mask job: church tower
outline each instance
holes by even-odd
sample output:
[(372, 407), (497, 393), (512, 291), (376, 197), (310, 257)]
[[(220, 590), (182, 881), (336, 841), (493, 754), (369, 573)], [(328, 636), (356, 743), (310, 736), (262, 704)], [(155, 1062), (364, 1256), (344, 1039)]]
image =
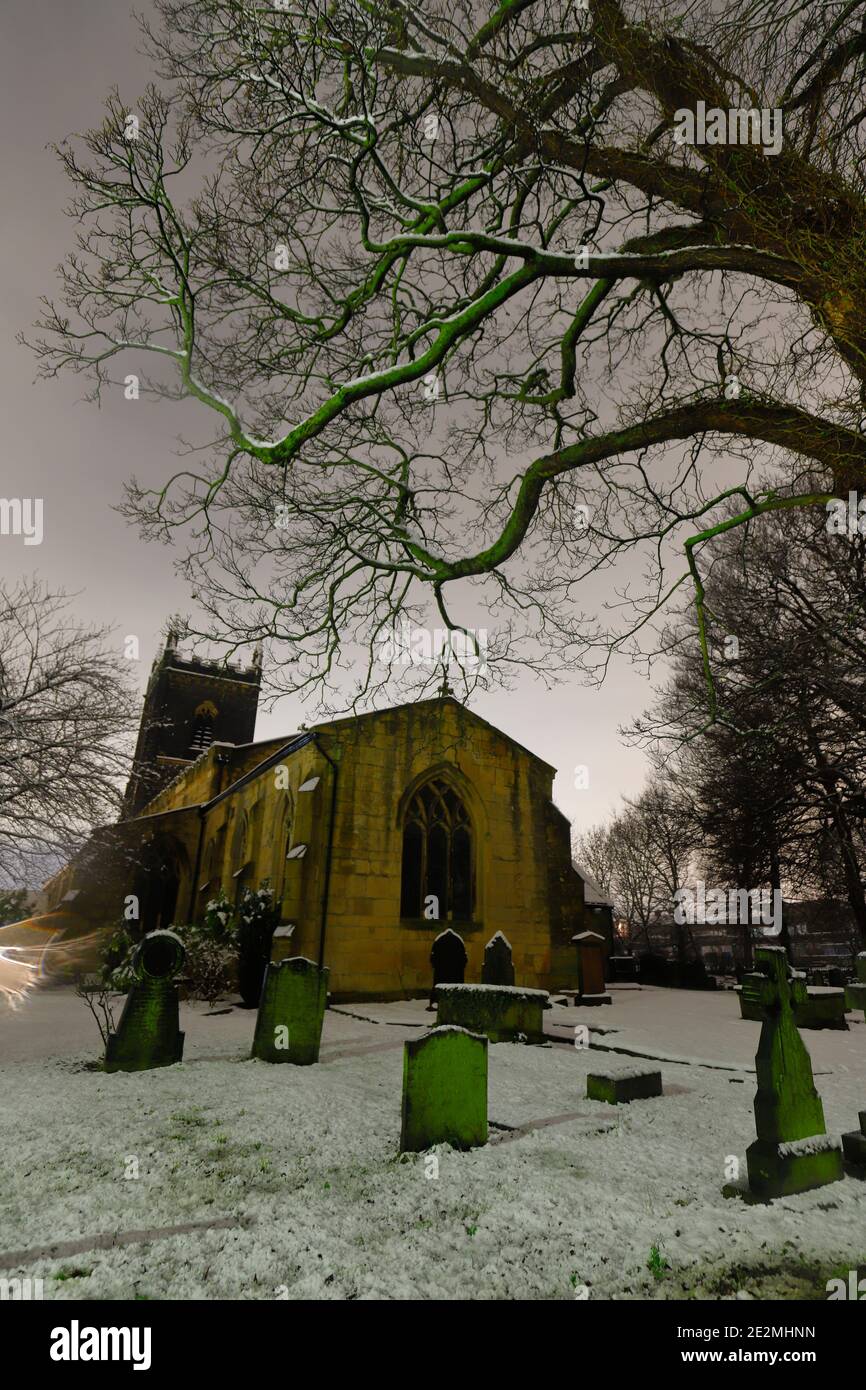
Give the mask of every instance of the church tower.
[(179, 631), (171, 626), (162, 655), (154, 661), (145, 696), (133, 767), (125, 794), (122, 817), (133, 818), (165, 786), (215, 741), (241, 745), (253, 741), (261, 679), (261, 650), (256, 647), (250, 667), (184, 656), (178, 651)]

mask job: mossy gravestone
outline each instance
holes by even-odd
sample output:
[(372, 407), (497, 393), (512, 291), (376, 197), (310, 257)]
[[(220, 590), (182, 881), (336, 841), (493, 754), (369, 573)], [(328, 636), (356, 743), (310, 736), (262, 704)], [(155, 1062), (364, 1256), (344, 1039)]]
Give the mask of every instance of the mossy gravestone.
[(512, 958), (512, 948), (506, 937), (498, 931), (485, 946), (482, 970), (482, 983), (492, 985), (515, 986), (515, 973)]
[(185, 961), (185, 950), (180, 940), (172, 931), (152, 932), (140, 942), (132, 957), (132, 968), (135, 979), (128, 994), (117, 1030), (108, 1036), (104, 1067), (107, 1072), (143, 1070), (175, 1064), (182, 1060), (184, 1035), (179, 1028), (179, 1004), (178, 991), (174, 981)]
[(251, 1055), (266, 1062), (288, 1062), (297, 1065), (309, 1065), (318, 1062), (324, 1012), (327, 1000), (329, 970), (304, 957), (294, 957), (268, 964), (263, 985)]
[(458, 1026), (474, 1033), (482, 1033), (493, 1043), (522, 1040), (537, 1044), (544, 1042), (544, 1011), (550, 999), (546, 991), (499, 985), (456, 984), (435, 986), (434, 997), (437, 1008), (437, 1024)]
[(401, 1151), (418, 1152), (440, 1143), (448, 1143), (460, 1150), (486, 1144), (488, 1134), (487, 1111), (488, 1039), (457, 1026), (442, 1026), (404, 1044)]
[(758, 1139), (746, 1151), (750, 1187), (757, 1195), (769, 1198), (788, 1195), (832, 1182), (842, 1176), (841, 1154), (837, 1140), (827, 1137), (822, 1104), (814, 1085), (810, 1059), (794, 1021), (786, 952), (778, 947), (758, 947), (755, 952), (756, 973), (764, 976), (758, 991), (763, 1021), (756, 1061), (758, 1086), (754, 1107)]

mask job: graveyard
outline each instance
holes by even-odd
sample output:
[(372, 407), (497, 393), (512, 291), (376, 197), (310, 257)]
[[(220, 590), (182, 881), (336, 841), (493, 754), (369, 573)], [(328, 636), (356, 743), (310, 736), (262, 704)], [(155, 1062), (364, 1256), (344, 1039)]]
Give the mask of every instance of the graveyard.
[[(756, 1139), (754, 1103), (761, 1023), (740, 1018), (735, 994), (613, 985), (610, 1009), (554, 1001), (544, 1012), (543, 1043), (487, 1040), (454, 1023), (439, 1029), (426, 999), (334, 1005), (324, 1010), (318, 1058), (282, 1065), (252, 1055), (257, 1014), (234, 1003), (180, 1003), (183, 1061), (141, 1070), (102, 1071), (97, 1030), (71, 989), (48, 988), (0, 1019), (5, 1202), (0, 1233), (4, 1271), (44, 1278), (47, 1297), (59, 1299), (825, 1299), (827, 1280), (861, 1260), (866, 1190), (854, 1167), (822, 1186), (761, 1202), (748, 1194), (746, 1154)], [(486, 1138), (476, 1127), (466, 1148), (406, 1129), (404, 1070), (426, 1036), (468, 1044), (438, 1100), (456, 1094), (472, 1066), (487, 1072)], [(829, 1135), (857, 1131), (866, 1022), (852, 1010), (846, 1030), (821, 1029), (804, 1034)], [(587, 1097), (587, 1077), (660, 1071), (663, 1093), (617, 1105)], [(417, 1095), (427, 1103), (437, 1098), (435, 1058)], [(442, 1118), (415, 1110), (415, 1131)], [(269, 1028), (281, 1006), (274, 995), (266, 1000)]]
[[(241, 0), (144, 0), (144, 5), (16, 5), (0, 97), (12, 140), (4, 205), (6, 441), (0, 539), (0, 1302), (32, 1303), (53, 1343), (19, 1337), (35, 1361), (113, 1360), (201, 1381), (267, 1344), (258, 1302), (543, 1302), (596, 1305), (584, 1342), (661, 1374), (691, 1337), (720, 1336), (716, 1360), (777, 1360), (767, 1343), (814, 1339), (822, 1304), (866, 1298), (866, 0), (430, 0)], [(819, 1360), (815, 1347), (778, 1347), (781, 1360)]]

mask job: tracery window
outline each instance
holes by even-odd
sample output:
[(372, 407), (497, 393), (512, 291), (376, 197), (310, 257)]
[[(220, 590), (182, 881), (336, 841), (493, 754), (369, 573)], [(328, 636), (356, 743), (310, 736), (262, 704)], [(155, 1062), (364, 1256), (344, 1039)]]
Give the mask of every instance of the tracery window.
[(471, 822), (464, 803), (448, 782), (441, 778), (433, 778), (418, 789), (407, 807), (403, 829), (401, 917), (420, 918), (425, 915), (425, 904), (431, 896), (437, 900), (437, 920), (471, 920), (474, 904), (472, 837)]

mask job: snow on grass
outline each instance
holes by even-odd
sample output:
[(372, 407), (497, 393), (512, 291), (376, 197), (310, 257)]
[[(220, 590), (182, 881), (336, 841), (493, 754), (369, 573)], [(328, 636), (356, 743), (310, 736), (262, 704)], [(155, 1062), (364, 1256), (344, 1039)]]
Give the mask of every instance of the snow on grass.
[[(83, 1068), (84, 1057), (17, 1062), (0, 1068), (0, 1249), (18, 1251), (81, 1238), (231, 1218), (238, 1226), (158, 1238), (148, 1242), (25, 1260), (15, 1272), (44, 1278), (46, 1298), (573, 1298), (576, 1284), (588, 1284), (591, 1298), (702, 1296), (734, 1269), (734, 1283), (761, 1295), (763, 1270), (853, 1267), (863, 1258), (866, 1185), (852, 1178), (764, 1206), (722, 1196), (729, 1155), (745, 1169), (745, 1149), (755, 1136), (752, 1109), (754, 1079), (688, 1065), (662, 1064), (666, 1096), (616, 1107), (585, 1099), (586, 1074), (613, 1059), (592, 1049), (497, 1044), (489, 1048), (491, 1143), (468, 1154), (438, 1147), (439, 1178), (426, 1177), (425, 1155), (398, 1156), (403, 1039), (418, 1036), (417, 1028), (357, 1022), (328, 1013), (322, 1064), (303, 1068), (247, 1060), (252, 1015), (207, 1019), (207, 1051), (190, 1039), (189, 1062), (153, 1072), (109, 1075)], [(850, 1125), (863, 1101), (862, 1077), (842, 1067), (820, 1084), (830, 1131)], [(656, 1279), (646, 1265), (653, 1245), (670, 1267)]]

